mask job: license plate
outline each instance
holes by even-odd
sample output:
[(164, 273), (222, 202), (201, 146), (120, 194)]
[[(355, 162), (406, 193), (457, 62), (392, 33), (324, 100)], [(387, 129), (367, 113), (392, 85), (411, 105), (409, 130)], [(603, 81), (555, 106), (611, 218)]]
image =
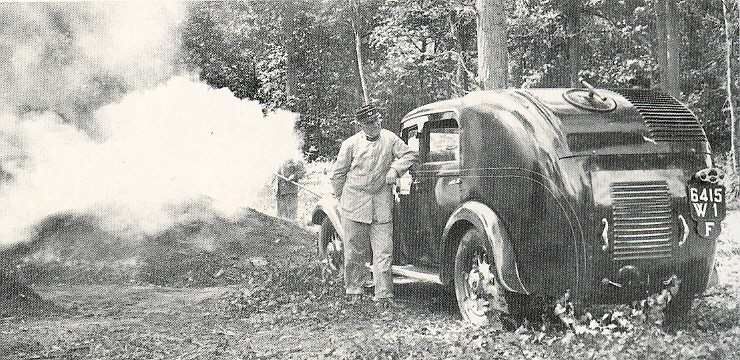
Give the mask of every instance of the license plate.
[(688, 197), (692, 218), (698, 221), (713, 220), (721, 220), (725, 218), (726, 211), (725, 196), (725, 187), (721, 185), (706, 183), (700, 183), (696, 184), (690, 184), (688, 190)]

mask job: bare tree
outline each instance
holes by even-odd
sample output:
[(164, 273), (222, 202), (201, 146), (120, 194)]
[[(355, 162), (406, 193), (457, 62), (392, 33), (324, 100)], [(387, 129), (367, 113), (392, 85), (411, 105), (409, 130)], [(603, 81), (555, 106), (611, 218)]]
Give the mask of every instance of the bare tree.
[(505, 6), (505, 0), (476, 0), (477, 18), (478, 66), (479, 72), (479, 77), (484, 90), (493, 89), (506, 88), (507, 84), (508, 71), (507, 50), (507, 30)]

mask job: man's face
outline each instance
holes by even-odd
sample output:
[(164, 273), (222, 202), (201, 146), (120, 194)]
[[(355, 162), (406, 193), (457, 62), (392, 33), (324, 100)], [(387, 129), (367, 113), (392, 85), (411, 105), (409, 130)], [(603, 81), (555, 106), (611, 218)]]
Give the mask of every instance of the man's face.
[(368, 123), (359, 123), (360, 125), (361, 130), (365, 133), (365, 135), (372, 138), (373, 137), (378, 136), (381, 130), (381, 121), (380, 119), (376, 119), (375, 121)]

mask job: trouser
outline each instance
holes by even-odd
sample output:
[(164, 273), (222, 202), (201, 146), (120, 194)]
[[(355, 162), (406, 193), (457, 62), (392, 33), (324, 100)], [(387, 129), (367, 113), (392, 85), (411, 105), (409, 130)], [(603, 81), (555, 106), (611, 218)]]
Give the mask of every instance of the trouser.
[(293, 193), (287, 194), (281, 194), (277, 195), (277, 209), (278, 217), (289, 220), (296, 220), (298, 203), (297, 198), (297, 194)]
[(372, 268), (376, 299), (389, 298), (393, 297), (391, 263), (392, 265), (393, 243), (392, 239), (393, 229), (392, 222), (382, 223), (374, 222), (370, 224), (358, 222), (344, 218), (342, 221), (345, 232), (344, 247), (345, 247), (344, 256), (345, 271), (344, 276), (346, 294), (362, 294), (364, 285), (369, 274), (365, 266), (371, 250), (373, 262)]

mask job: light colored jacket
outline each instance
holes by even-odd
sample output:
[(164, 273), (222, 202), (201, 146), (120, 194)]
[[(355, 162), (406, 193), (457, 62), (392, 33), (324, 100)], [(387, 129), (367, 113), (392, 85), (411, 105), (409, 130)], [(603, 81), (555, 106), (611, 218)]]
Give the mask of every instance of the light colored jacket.
[(386, 184), (385, 176), (392, 167), (399, 176), (406, 172), (417, 160), (418, 154), (412, 150), (397, 136), (386, 129), (382, 129), (379, 138), (374, 141), (368, 141), (362, 131), (343, 141), (334, 166), (331, 181), (334, 193), (340, 200), (339, 205), (341, 216), (357, 222), (368, 223), (376, 222), (385, 223), (392, 221), (392, 213), (394, 201), (391, 184)]

